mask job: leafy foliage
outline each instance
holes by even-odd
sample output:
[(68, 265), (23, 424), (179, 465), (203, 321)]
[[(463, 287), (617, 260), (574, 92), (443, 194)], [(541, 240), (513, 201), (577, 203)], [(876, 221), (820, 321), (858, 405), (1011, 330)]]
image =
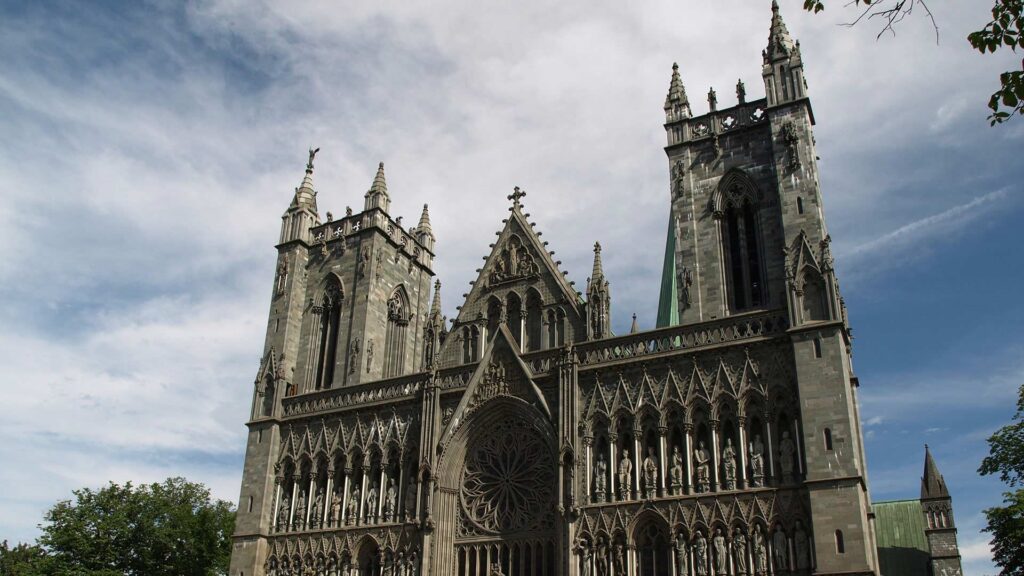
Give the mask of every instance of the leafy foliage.
[[(1018, 47), (1024, 48), (1024, 0), (994, 0), (992, 20), (980, 30), (970, 33), (967, 38), (971, 46), (982, 53), (992, 53), (1001, 48), (1008, 48), (1015, 52)], [(1000, 87), (989, 99), (988, 106), (993, 112), (988, 118), (992, 125), (1007, 121), (1017, 114), (1024, 115), (1024, 58), (1020, 70), (1009, 70), (1000, 74)], [(885, 23), (879, 34), (894, 32), (893, 26), (911, 13), (916, 5), (921, 7), (936, 24), (924, 0), (891, 0), (852, 0), (854, 5), (864, 7), (864, 11), (850, 26), (865, 18), (881, 17)], [(804, 0), (803, 6), (808, 12), (817, 13), (825, 9), (825, 0)]]
[(162, 483), (138, 486), (112, 484), (95, 491), (88, 488), (74, 491), (74, 499), (57, 502), (46, 514), (37, 546), (21, 545), (12, 550), (0, 547), (0, 576), (211, 576), (227, 574), (231, 548), (230, 537), (234, 527), (234, 511), (228, 502), (211, 500), (209, 490), (202, 485), (188, 482), (182, 478), (171, 478)]
[[(992, 535), (993, 560), (1002, 568), (1000, 576), (1024, 576), (1024, 488), (1004, 494), (1004, 506), (988, 508), (984, 511), (989, 523), (984, 530)], [(1010, 424), (1002, 427), (988, 439), (990, 453), (982, 462), (978, 472), (983, 475), (999, 474), (1001, 480), (1012, 487), (1024, 485), (1024, 384), (1019, 392), (1016, 412)]]

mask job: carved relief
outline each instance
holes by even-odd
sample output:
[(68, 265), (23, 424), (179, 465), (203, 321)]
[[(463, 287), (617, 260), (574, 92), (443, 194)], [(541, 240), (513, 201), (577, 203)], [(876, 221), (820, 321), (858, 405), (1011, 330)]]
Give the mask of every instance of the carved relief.
[(801, 162), (798, 148), (799, 140), (799, 136), (796, 128), (792, 122), (787, 122), (782, 125), (781, 133), (783, 142), (786, 148), (786, 153), (787, 159), (786, 168), (791, 171), (798, 170), (801, 166)]
[(490, 284), (497, 284), (531, 277), (539, 273), (539, 268), (534, 258), (518, 236), (513, 235), (496, 259), (493, 265), (489, 278)]

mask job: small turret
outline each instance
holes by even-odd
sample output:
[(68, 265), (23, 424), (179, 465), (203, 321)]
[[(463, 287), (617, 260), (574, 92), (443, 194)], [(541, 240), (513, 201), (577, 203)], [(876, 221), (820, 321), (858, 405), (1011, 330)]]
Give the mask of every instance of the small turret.
[(316, 192), (313, 187), (312, 177), (315, 155), (319, 152), (319, 148), (314, 149), (310, 148), (304, 177), (299, 187), (296, 187), (292, 202), (282, 217), (282, 226), (280, 240), (281, 244), (296, 240), (300, 240), (311, 243), (310, 229), (320, 224), (316, 201)]
[(434, 249), (434, 244), (436, 239), (432, 231), (427, 204), (424, 204), (421, 216), (415, 232), (416, 237), (419, 243), (432, 252)]
[(951, 498), (943, 478), (927, 445), (925, 445), (926, 450), (923, 476), (921, 480), (921, 499), (926, 500), (940, 498)]
[(366, 192), (364, 210), (368, 211), (375, 208), (379, 208), (388, 214), (390, 207), (390, 199), (388, 194), (384, 171), (384, 163), (380, 161), (377, 172), (370, 189)]
[(768, 103), (769, 107), (783, 104), (806, 97), (806, 84), (804, 79), (799, 42), (794, 42), (782, 18), (777, 2), (773, 0), (772, 7), (773, 14), (771, 24), (768, 45), (763, 52), (763, 75)]
[(952, 499), (942, 475), (927, 445), (926, 446), (924, 469), (921, 481), (921, 506), (925, 522), (925, 535), (929, 545), (930, 563), (930, 574), (963, 574), (957, 538), (957, 530), (954, 521)]
[(424, 348), (423, 369), (429, 370), (434, 368), (437, 355), (447, 336), (446, 319), (441, 312), (441, 281), (435, 280), (433, 298), (424, 331)]
[(587, 285), (588, 335), (590, 339), (598, 339), (607, 337), (611, 335), (610, 326), (610, 286), (604, 275), (601, 257), (601, 245), (595, 241), (594, 250), (594, 258), (592, 274)]
[(674, 63), (672, 67), (672, 73), (669, 90), (666, 99), (664, 107), (666, 115), (666, 123), (690, 118), (692, 114), (684, 86), (680, 77), (678, 64)]

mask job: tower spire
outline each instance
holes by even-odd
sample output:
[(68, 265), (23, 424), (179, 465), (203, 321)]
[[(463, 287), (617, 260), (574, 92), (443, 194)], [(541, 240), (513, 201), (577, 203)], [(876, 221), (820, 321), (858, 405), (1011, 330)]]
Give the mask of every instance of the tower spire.
[(599, 242), (595, 242), (594, 249), (594, 257), (592, 274), (591, 278), (593, 283), (594, 282), (605, 279), (604, 278), (603, 268), (601, 258), (601, 246)]
[(604, 275), (601, 257), (601, 246), (599, 242), (594, 243), (594, 258), (592, 274), (587, 283), (588, 329), (588, 334), (591, 339), (597, 339), (611, 336), (610, 323), (611, 316), (610, 311), (610, 286)]
[(948, 498), (950, 497), (947, 487), (927, 444), (925, 446), (926, 452), (925, 457), (924, 470), (921, 483), (921, 499)]
[(679, 67), (677, 63), (673, 63), (669, 90), (666, 99), (664, 107), (666, 115), (666, 121), (672, 121), (679, 120), (691, 117), (691, 111), (686, 92), (679, 73)]
[(281, 244), (295, 240), (311, 241), (310, 228), (320, 224), (316, 201), (316, 193), (313, 187), (312, 175), (314, 159), (320, 149), (310, 147), (304, 176), (300, 185), (295, 189), (293, 198), (282, 218), (283, 219), (280, 238)]
[(306, 207), (316, 211), (316, 194), (313, 187), (312, 177), (313, 173), (315, 156), (320, 150), (320, 148), (313, 149), (312, 146), (309, 150), (309, 154), (304, 176), (300, 186), (296, 188), (295, 193), (291, 207)]
[(784, 22), (777, 2), (773, 0), (772, 7), (772, 17), (767, 48), (762, 52), (763, 60), (763, 74), (769, 107), (804, 98), (807, 93), (803, 73), (799, 42), (794, 42)]
[(433, 298), (429, 314), (429, 318), (439, 317), (441, 310), (441, 296), (440, 292), (441, 288), (441, 283), (439, 279), (435, 280)]
[(378, 169), (371, 186), (365, 195), (365, 210), (369, 210), (375, 208), (380, 208), (385, 212), (389, 212), (390, 200), (387, 189), (384, 170), (384, 162), (379, 162)]

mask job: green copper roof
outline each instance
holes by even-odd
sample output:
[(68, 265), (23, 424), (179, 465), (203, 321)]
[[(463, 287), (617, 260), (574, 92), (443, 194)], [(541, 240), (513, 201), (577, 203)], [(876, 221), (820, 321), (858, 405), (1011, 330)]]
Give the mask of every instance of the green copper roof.
[(919, 499), (874, 503), (875, 519), (875, 528), (881, 576), (927, 576), (930, 556), (929, 548), (925, 535), (924, 517)]
[(659, 303), (656, 326), (660, 328), (679, 324), (679, 315), (675, 263), (675, 229), (672, 216), (670, 214), (660, 290)]

